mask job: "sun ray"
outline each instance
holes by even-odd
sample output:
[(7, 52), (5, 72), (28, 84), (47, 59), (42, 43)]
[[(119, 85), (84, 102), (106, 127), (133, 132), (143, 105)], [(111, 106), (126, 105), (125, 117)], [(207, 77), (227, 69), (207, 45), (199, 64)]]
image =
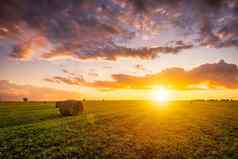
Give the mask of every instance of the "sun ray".
[(169, 90), (163, 87), (161, 87), (159, 88), (155, 90), (154, 89), (152, 95), (153, 93), (153, 99), (160, 102), (166, 102), (170, 100), (170, 95)]

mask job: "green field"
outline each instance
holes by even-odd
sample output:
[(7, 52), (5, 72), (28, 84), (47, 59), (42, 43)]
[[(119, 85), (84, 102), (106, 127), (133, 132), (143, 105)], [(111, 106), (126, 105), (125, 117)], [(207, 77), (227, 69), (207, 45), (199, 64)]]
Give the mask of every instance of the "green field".
[(55, 159), (72, 158), (79, 158), (98, 159), (102, 158), (111, 159), (151, 159), (155, 158), (162, 159), (171, 159), (194, 158), (200, 159), (207, 158), (211, 159), (220, 158), (228, 159), (231, 158), (238, 158), (238, 102), (172, 102), (163, 106), (159, 103), (136, 101), (88, 101), (84, 102), (85, 112), (79, 116), (71, 117), (61, 117), (54, 103), (46, 103), (34, 102), (24, 103), (4, 102), (0, 103), (0, 159), (17, 158), (21, 159), (34, 158), (51, 158)]

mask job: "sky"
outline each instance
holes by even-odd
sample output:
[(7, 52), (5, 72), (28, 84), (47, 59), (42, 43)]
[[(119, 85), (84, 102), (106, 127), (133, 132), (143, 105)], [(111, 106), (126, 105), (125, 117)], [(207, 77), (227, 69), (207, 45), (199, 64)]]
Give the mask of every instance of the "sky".
[(7, 0), (1, 2), (0, 11), (0, 100), (21, 100), (24, 96), (32, 100), (94, 99), (126, 100), (151, 99), (153, 92), (161, 88), (165, 89), (170, 92), (171, 99), (178, 100), (203, 99), (238, 99), (238, 0), (102, 0), (21, 0)]

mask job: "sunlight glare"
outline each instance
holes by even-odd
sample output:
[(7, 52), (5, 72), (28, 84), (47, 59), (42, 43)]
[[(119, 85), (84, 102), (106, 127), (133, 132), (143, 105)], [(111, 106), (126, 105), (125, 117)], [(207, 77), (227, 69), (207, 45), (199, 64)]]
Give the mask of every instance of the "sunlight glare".
[(160, 102), (167, 102), (168, 101), (170, 96), (169, 95), (169, 91), (167, 89), (163, 88), (160, 88), (153, 91), (153, 99)]

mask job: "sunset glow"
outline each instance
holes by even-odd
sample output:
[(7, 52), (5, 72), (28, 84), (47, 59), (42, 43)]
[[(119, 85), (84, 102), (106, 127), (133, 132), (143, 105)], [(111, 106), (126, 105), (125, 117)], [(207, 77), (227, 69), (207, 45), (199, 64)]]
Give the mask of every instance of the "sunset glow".
[[(237, 13), (238, 3), (234, 1), (174, 1), (161, 1), (150, 0), (146, 1), (136, 0), (119, 0), (65, 1), (59, 4), (55, 2), (26, 0), (21, 1), (13, 0), (12, 3), (5, 2), (0, 5), (1, 14), (0, 31), (0, 94), (2, 100), (20, 100), (24, 95), (33, 100), (54, 100), (67, 98), (72, 94), (72, 98), (83, 99), (106, 99), (111, 100), (115, 99), (138, 100), (136, 99), (151, 100), (150, 92), (157, 92), (153, 98), (163, 102), (171, 99), (164, 90), (153, 91), (155, 86), (165, 86), (176, 92), (172, 100), (189, 99), (220, 99), (225, 98), (238, 99), (238, 32)], [(49, 95), (39, 96), (46, 90), (51, 90)]]
[(150, 159), (163, 158), (187, 158), (191, 159), (204, 158), (238, 158), (238, 27), (238, 0), (1, 0), (0, 5), (0, 159), (24, 158), (56, 158), (86, 158), (111, 159), (146, 158)]
[(163, 102), (162, 103), (166, 102), (170, 100), (170, 94), (168, 90), (162, 87), (162, 88), (157, 89), (153, 91), (153, 99), (159, 102)]

